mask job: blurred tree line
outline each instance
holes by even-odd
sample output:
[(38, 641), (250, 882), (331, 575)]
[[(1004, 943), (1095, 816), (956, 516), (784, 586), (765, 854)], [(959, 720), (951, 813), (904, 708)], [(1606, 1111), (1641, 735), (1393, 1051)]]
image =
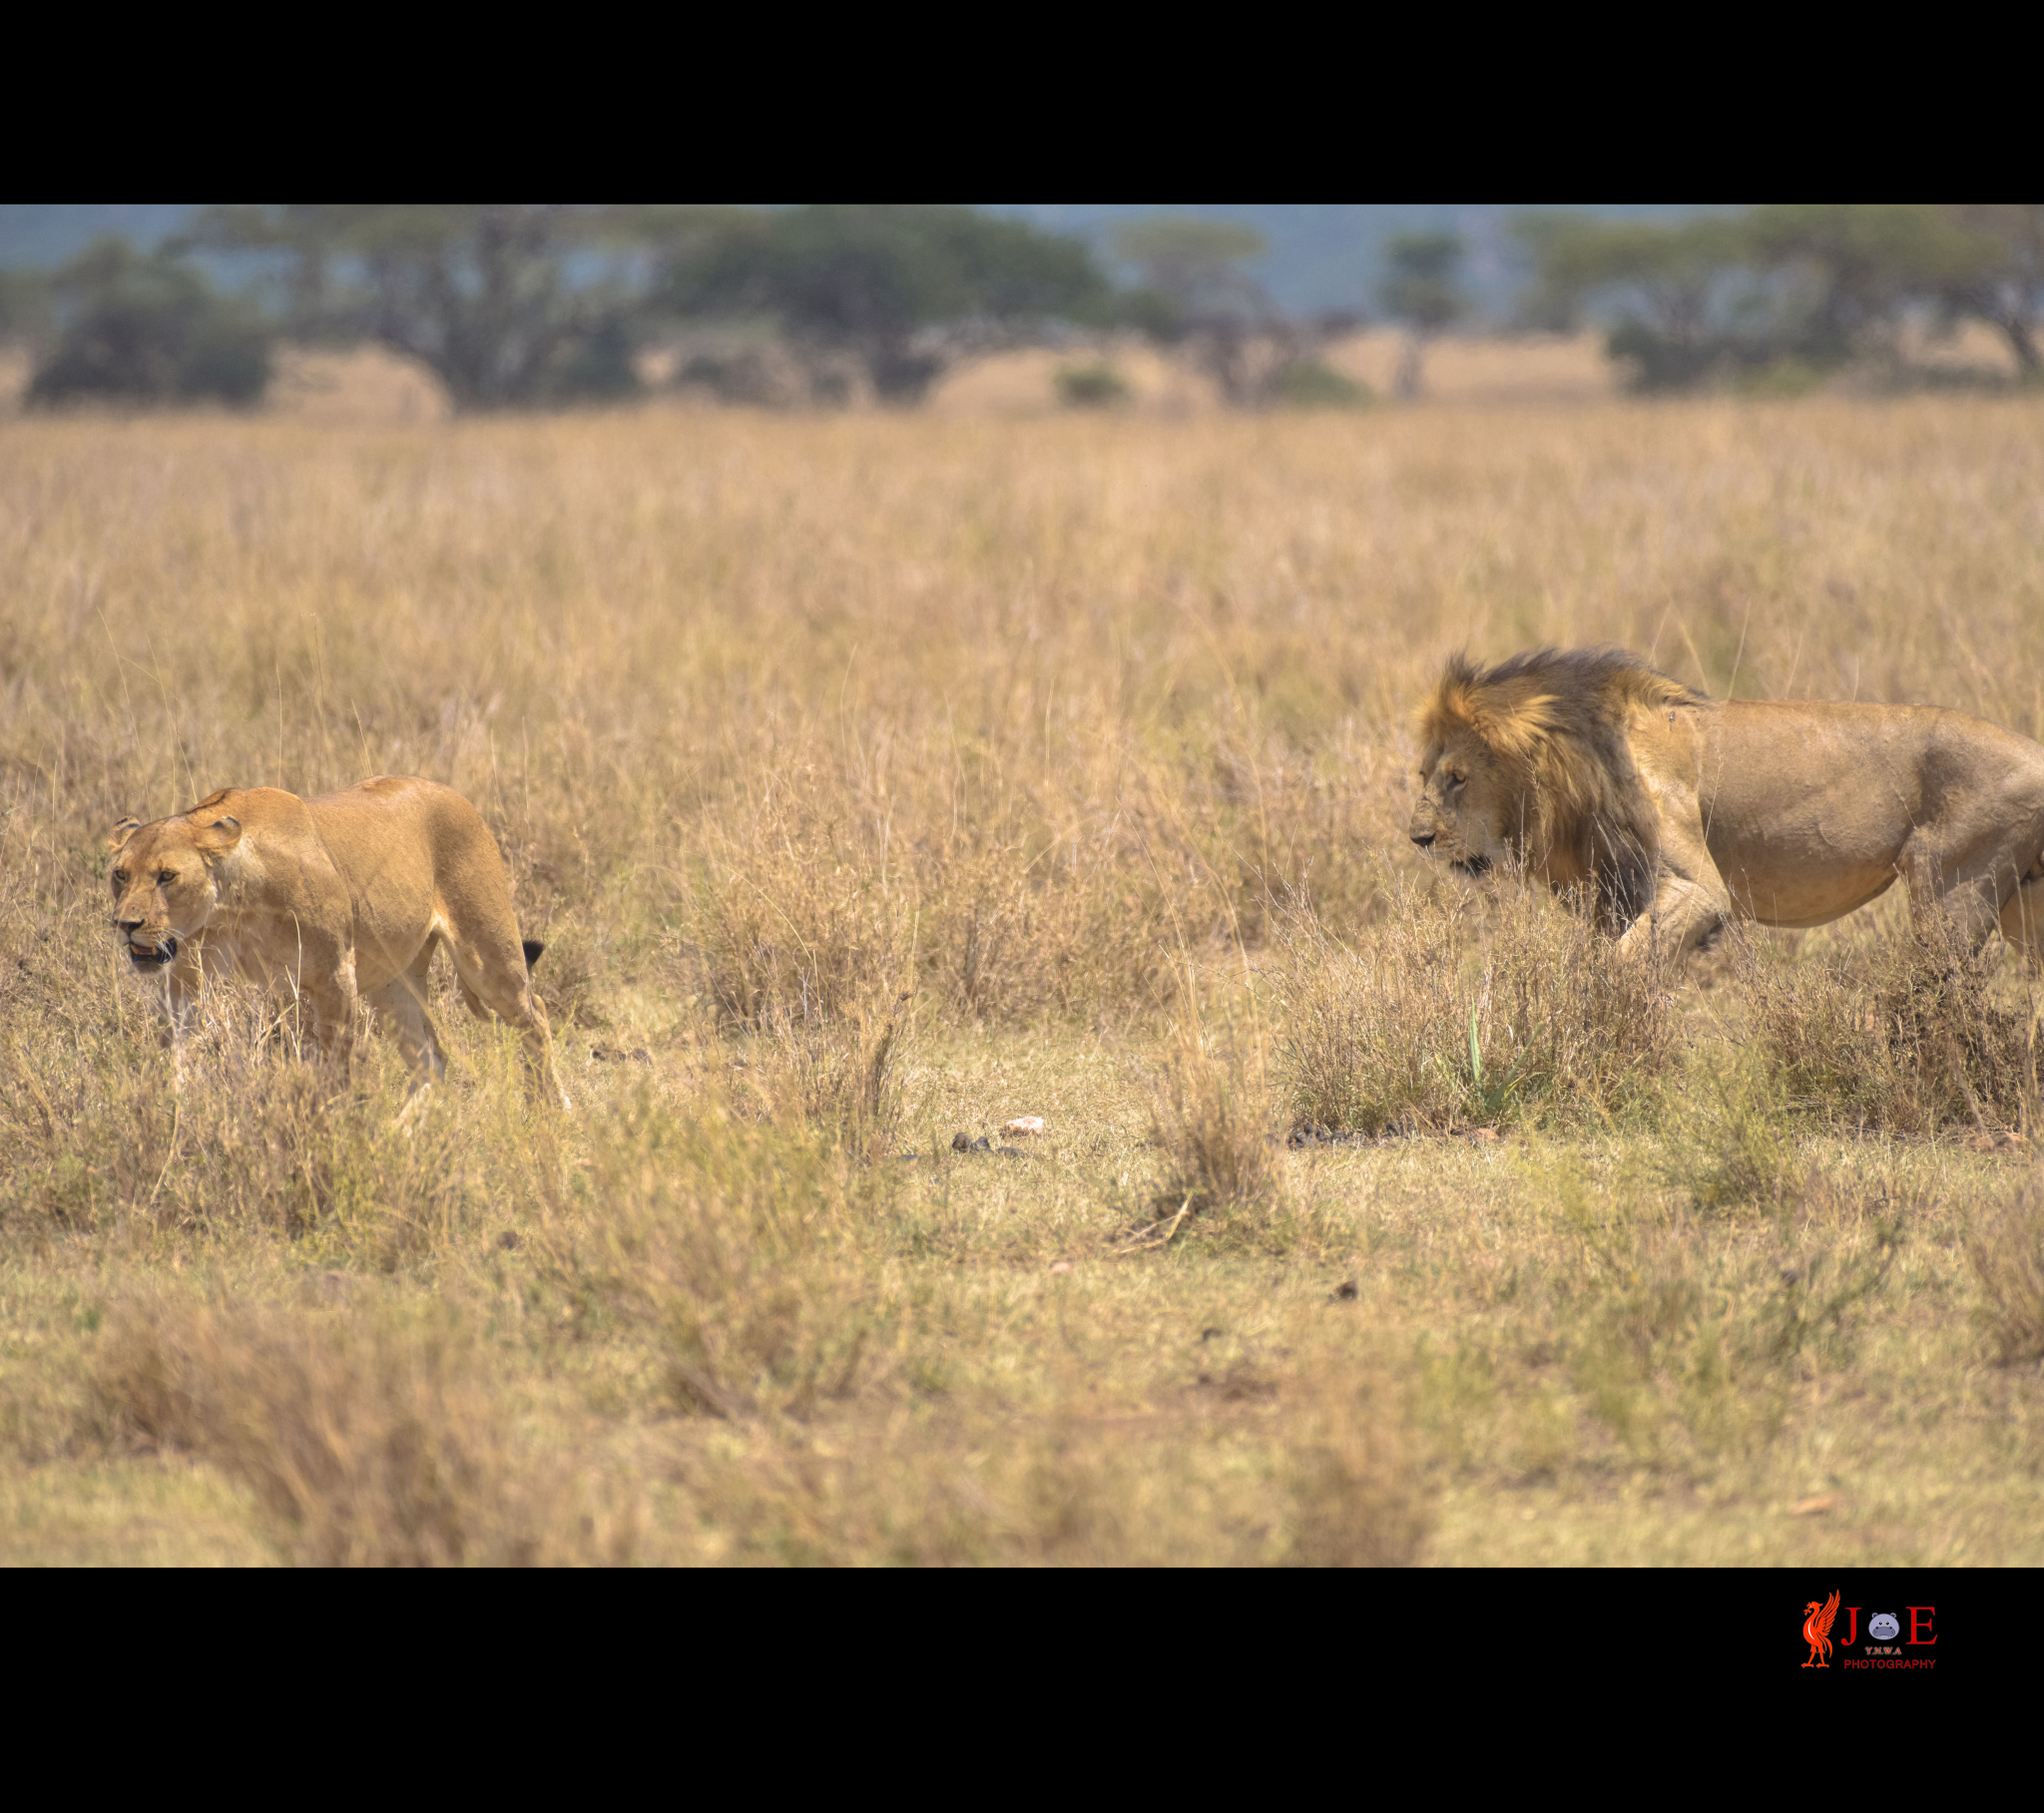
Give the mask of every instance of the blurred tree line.
[[(1236, 406), (1354, 404), (1367, 392), (1326, 363), (1327, 346), (1362, 323), (1359, 313), (1288, 316), (1246, 267), (1266, 249), (1253, 229), (1214, 221), (1153, 219), (1121, 227), (1111, 250), (1133, 280), (1118, 283), (1085, 243), (958, 206), (818, 205), (778, 209), (533, 205), (273, 205), (208, 209), (180, 238), (150, 254), (104, 239), (54, 273), (0, 271), (0, 336), (35, 348), (29, 400), (254, 401), (264, 391), (276, 342), (380, 344), (424, 362), (467, 411), (625, 398), (641, 390), (649, 347), (682, 347), (676, 378), (738, 401), (834, 401), (860, 394), (911, 404), (961, 358), (1070, 331), (1138, 331), (1203, 371)], [(1645, 389), (1681, 388), (1762, 373), (1818, 373), (1855, 359), (1896, 360), (1904, 323), (1990, 322), (2025, 375), (2039, 373), (2038, 310), (2044, 303), (2044, 207), (1791, 205), (1669, 224), (1530, 214), (1512, 224), (1529, 272), (1518, 324), (1559, 330), (1607, 321), (1610, 347)], [(1376, 303), (1407, 332), (1395, 387), (1417, 394), (1426, 344), (1471, 313), (1457, 236), (1430, 232), (1392, 239)], [(1072, 401), (1112, 402), (1123, 388), (1108, 380), (1067, 385)], [(239, 277), (228, 292), (208, 272)]]
[[(0, 332), (40, 347), (31, 400), (99, 395), (155, 402), (206, 396), (239, 403), (260, 393), (277, 339), (317, 344), (379, 343), (423, 362), (440, 377), (458, 408), (474, 410), (623, 397), (640, 389), (639, 350), (684, 326), (739, 321), (765, 326), (824, 396), (857, 379), (882, 399), (914, 401), (956, 357), (1039, 333), (1052, 321), (1096, 328), (1155, 318), (1159, 304), (1117, 290), (1082, 243), (956, 206), (814, 206), (780, 210), (520, 205), (422, 206), (280, 205), (209, 209), (183, 237), (147, 257), (117, 240), (104, 240), (48, 278), (12, 271), (0, 287)], [(194, 254), (247, 267), (268, 306), (219, 292)], [(707, 360), (694, 378), (745, 394), (744, 360)]]
[(1857, 360), (1898, 369), (1904, 363), (1903, 328), (1912, 320), (1936, 335), (1972, 318), (2001, 333), (2024, 380), (2040, 376), (2039, 313), (2044, 306), (2044, 205), (1803, 205), (1760, 206), (1735, 217), (1706, 217), (1682, 223), (1611, 222), (1565, 215), (1522, 215), (1513, 226), (1533, 272), (1521, 304), (1521, 324), (1568, 331), (1593, 314), (1611, 320), (1608, 344), (1613, 356), (1630, 362), (1637, 388), (1668, 391), (1764, 373), (1816, 376)]
[(143, 254), (119, 238), (100, 240), (55, 273), (0, 271), (0, 339), (25, 340), (40, 350), (27, 395), (29, 403), (52, 402), (86, 395), (160, 401), (208, 398), (247, 404), (259, 398), (269, 379), (272, 326), (260, 309), (246, 299), (219, 295), (203, 272), (175, 253)]
[[(679, 341), (695, 347), (674, 376), (742, 401), (842, 401), (857, 393), (912, 404), (959, 359), (1068, 330), (1132, 330), (1189, 352), (1237, 403), (1354, 401), (1359, 389), (1317, 362), (1318, 346), (1353, 317), (1290, 321), (1240, 266), (1265, 248), (1256, 233), (1203, 222), (1148, 222), (1117, 248), (1143, 277), (1117, 284), (1084, 242), (958, 206), (815, 205), (772, 210), (705, 207), (276, 205), (215, 208), (152, 255), (105, 239), (55, 273), (0, 272), (0, 337), (29, 341), (39, 353), (29, 400), (252, 401), (264, 389), (275, 343), (381, 344), (428, 365), (463, 410), (624, 398), (641, 390), (645, 349)], [(242, 293), (222, 293), (207, 268), (240, 270)]]
[(1141, 273), (1141, 282), (1124, 298), (1124, 316), (1161, 344), (1177, 347), (1214, 382), (1224, 400), (1234, 405), (1351, 405), (1367, 399), (1362, 387), (1323, 362), (1327, 343), (1360, 325), (1359, 315), (1331, 311), (1307, 318), (1288, 317), (1243, 264), (1267, 249), (1261, 233), (1237, 224), (1167, 217), (1129, 223), (1116, 230), (1113, 241), (1118, 256)]

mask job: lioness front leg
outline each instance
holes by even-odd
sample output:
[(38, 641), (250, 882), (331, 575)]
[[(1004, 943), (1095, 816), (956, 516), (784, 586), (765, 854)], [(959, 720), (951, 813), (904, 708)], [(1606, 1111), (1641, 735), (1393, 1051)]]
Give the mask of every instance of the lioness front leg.
[(161, 1004), (163, 1010), (160, 1037), (163, 1048), (172, 1054), (177, 1079), (182, 1083), (185, 1072), (185, 1058), (189, 1035), (198, 1018), (204, 975), (199, 963), (181, 955), (166, 978)]
[(1721, 890), (1675, 876), (1664, 876), (1652, 903), (1619, 938), (1619, 949), (1624, 955), (1677, 963), (1713, 938), (1724, 928), (1731, 916), (1730, 898)]
[(305, 1005), (311, 1010), (313, 1036), (322, 1056), (335, 1064), (344, 1079), (350, 1074), (354, 1043), (359, 1030), (359, 999), (356, 987), (353, 951), (348, 949), (330, 970), (316, 980), (306, 977), (301, 980), (299, 993)]

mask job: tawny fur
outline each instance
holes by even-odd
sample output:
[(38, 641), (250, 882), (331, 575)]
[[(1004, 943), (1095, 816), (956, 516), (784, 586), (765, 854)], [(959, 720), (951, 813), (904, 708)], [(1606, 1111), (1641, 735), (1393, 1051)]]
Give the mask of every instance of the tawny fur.
[(485, 823), (462, 795), (427, 779), (384, 776), (309, 801), (275, 788), (223, 789), (185, 813), (146, 824), (124, 820), (110, 838), (116, 928), (137, 969), (166, 978), (165, 1004), (173, 1037), (182, 1036), (208, 977), (243, 976), (297, 999), (308, 1011), (315, 1039), (326, 1054), (346, 1064), (361, 1003), (397, 1038), (421, 1082), (441, 1074), (444, 1062), (436, 1030), (424, 1007), (433, 951), (446, 946), (470, 1011), (495, 1014), (519, 1028), (542, 1087), (567, 1106), (555, 1074), (545, 1011), (531, 991), (528, 970), (540, 947), (521, 942), (502, 856)]
[(2044, 952), (2044, 747), (1983, 721), (1941, 708), (1810, 702), (1714, 701), (1618, 650), (1538, 650), (1485, 669), (1457, 655), (1416, 716), (1424, 754), (1410, 836), (1423, 847), (1471, 871), (1504, 862), (1581, 897), (1626, 946), (1679, 955), (1709, 940), (1733, 917), (1803, 927), (1838, 918), (1904, 878), (1915, 913), (1938, 912), (1975, 945), (1997, 926), (2035, 962)]

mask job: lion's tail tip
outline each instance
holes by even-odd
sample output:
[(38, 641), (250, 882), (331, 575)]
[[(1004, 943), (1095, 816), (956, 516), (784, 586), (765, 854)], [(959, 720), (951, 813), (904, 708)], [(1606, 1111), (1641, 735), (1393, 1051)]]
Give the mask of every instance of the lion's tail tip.
[(545, 950), (545, 944), (540, 941), (527, 939), (522, 941), (523, 953), (528, 972), (534, 968)]

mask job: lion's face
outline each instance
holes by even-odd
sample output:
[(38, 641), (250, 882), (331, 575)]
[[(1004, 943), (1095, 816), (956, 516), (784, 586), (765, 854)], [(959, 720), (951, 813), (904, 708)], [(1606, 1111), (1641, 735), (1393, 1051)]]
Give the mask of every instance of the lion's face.
[(1477, 875), (1515, 854), (1506, 834), (1515, 812), (1495, 755), (1473, 731), (1458, 731), (1426, 748), (1419, 774), (1421, 788), (1407, 832), (1414, 843), (1466, 874)]
[(181, 943), (203, 930), (219, 899), (214, 863), (240, 838), (240, 826), (232, 817), (197, 827), (186, 818), (171, 818), (145, 826), (128, 821), (114, 831), (111, 876), (115, 929), (137, 970), (158, 971), (175, 960)]

